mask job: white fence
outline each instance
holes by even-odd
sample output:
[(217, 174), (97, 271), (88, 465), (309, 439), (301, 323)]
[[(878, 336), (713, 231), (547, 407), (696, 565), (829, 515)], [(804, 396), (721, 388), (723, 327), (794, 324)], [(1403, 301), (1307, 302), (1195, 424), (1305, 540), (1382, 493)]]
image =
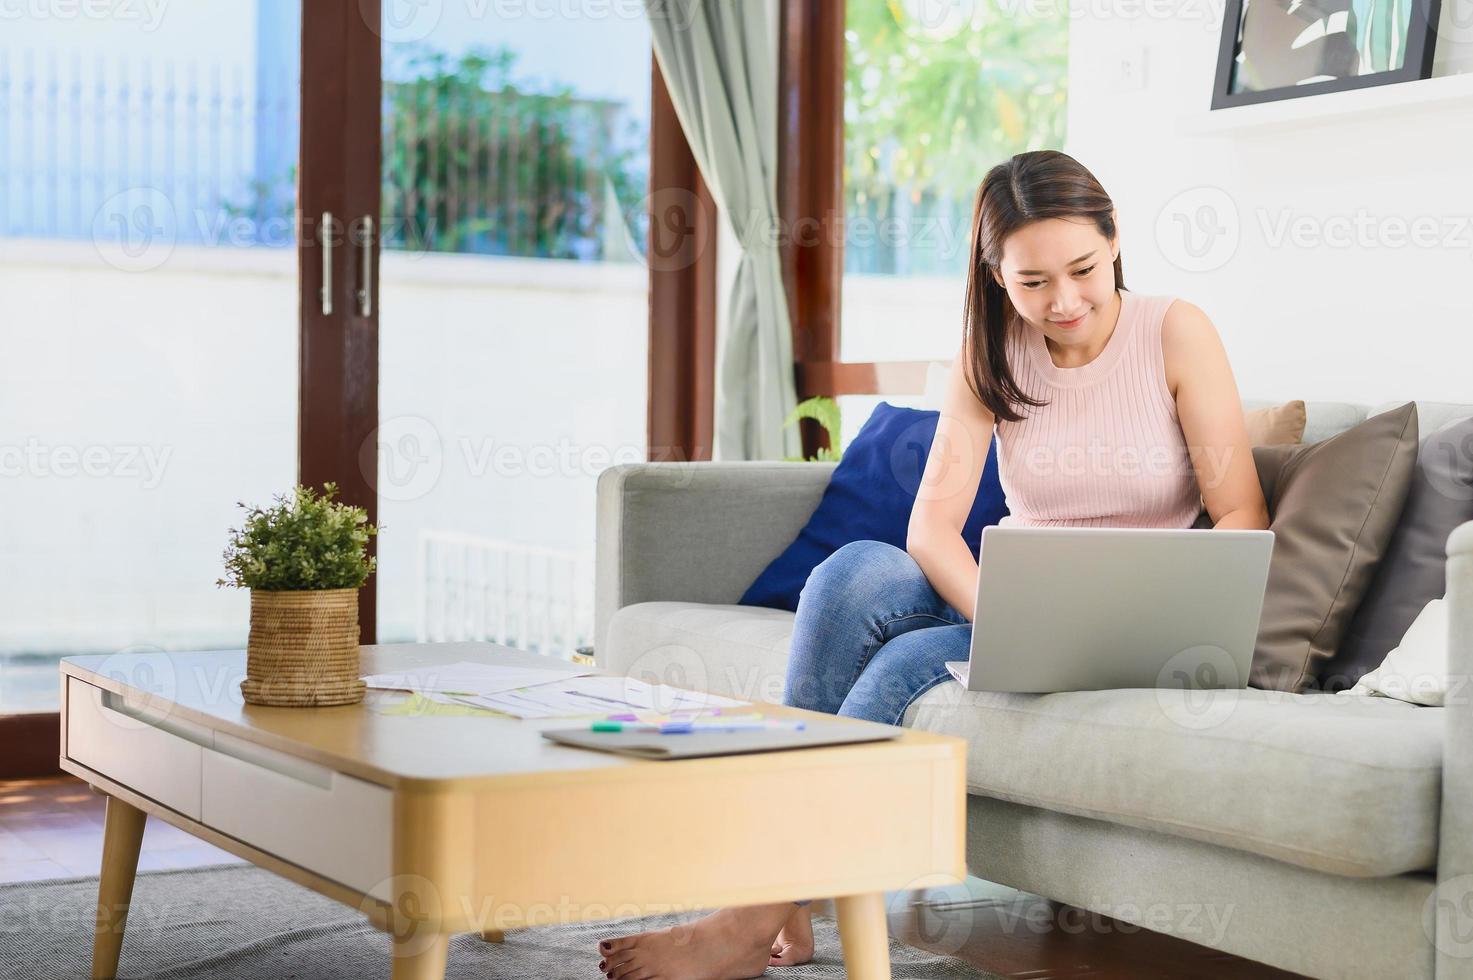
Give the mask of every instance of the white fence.
[(484, 640), (565, 659), (593, 641), (593, 553), (523, 545), (514, 542), (444, 531), (422, 531), (419, 538), (417, 639), (421, 642)]

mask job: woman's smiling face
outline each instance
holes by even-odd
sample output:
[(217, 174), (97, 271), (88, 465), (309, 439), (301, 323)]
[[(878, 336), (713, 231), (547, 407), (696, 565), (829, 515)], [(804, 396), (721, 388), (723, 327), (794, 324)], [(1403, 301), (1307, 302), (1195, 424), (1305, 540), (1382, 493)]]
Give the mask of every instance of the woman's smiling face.
[(1093, 222), (1085, 219), (1051, 218), (1034, 221), (1022, 226), (1004, 240), (1001, 268), (992, 273), (1005, 289), (1014, 308), (1025, 321), (1062, 347), (1091, 346), (1101, 313), (1110, 311), (1115, 299), (1114, 261), (1118, 253), (1118, 239), (1107, 239)]

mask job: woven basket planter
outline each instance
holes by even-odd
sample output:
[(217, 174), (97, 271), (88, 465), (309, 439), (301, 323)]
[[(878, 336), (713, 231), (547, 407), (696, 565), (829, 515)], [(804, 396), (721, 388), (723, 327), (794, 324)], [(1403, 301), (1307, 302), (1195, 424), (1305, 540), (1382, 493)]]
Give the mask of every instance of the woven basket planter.
[(358, 605), (359, 589), (295, 591), (251, 591), (250, 629), (247, 650), (247, 675), (240, 685), (246, 703), (261, 705), (314, 707), (355, 704), (363, 699), (366, 686), (360, 675)]

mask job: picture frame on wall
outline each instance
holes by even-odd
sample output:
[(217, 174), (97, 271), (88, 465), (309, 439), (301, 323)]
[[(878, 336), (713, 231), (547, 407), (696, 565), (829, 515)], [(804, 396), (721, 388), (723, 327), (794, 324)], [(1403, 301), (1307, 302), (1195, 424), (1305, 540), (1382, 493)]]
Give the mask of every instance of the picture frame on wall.
[(1430, 78), (1441, 0), (1226, 0), (1211, 108), (1217, 109)]

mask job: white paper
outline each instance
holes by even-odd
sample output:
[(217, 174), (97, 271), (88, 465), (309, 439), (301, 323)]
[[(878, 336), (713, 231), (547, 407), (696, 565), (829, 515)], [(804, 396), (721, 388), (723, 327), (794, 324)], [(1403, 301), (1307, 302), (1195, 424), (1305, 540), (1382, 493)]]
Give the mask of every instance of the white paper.
[(417, 694), (434, 703), (449, 705), (458, 705), (462, 703), (455, 696), (433, 691), (421, 691)]
[(550, 718), (596, 716), (637, 711), (666, 713), (716, 707), (737, 707), (751, 704), (720, 696), (649, 683), (626, 677), (584, 675), (562, 681), (489, 694), (456, 697), (465, 703), (504, 712), (519, 718)]
[(564, 680), (589, 674), (591, 670), (570, 665), (566, 667), (543, 667), (509, 666), (464, 661), (455, 663), (414, 668), (406, 671), (368, 675), (362, 678), (370, 689), (412, 690), (420, 693), (465, 694), (491, 694), (544, 683)]

